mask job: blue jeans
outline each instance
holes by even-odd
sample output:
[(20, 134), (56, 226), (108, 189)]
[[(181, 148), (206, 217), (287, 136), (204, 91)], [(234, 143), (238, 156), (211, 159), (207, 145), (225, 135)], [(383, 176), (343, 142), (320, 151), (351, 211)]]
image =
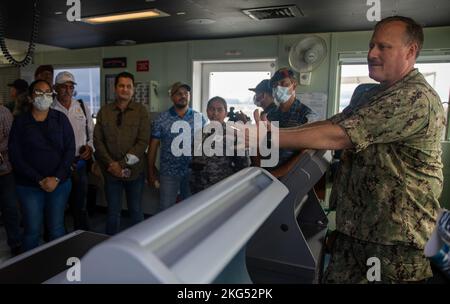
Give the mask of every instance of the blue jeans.
[(170, 176), (160, 175), (160, 198), (159, 211), (162, 211), (174, 205), (176, 201), (179, 192), (182, 200), (186, 199), (191, 195), (189, 183), (189, 175), (183, 176)]
[(87, 202), (88, 184), (87, 167), (85, 163), (84, 166), (76, 168), (76, 171), (72, 172), (72, 190), (70, 194), (69, 201), (70, 209), (74, 219), (74, 230), (82, 229), (83, 230), (89, 230), (90, 228), (89, 220), (88, 215), (86, 208)]
[(7, 236), (7, 243), (11, 249), (16, 249), (21, 246), (22, 238), (20, 230), (19, 221), (19, 216), (18, 203), (16, 194), (15, 189), (15, 184), (14, 177), (12, 173), (8, 173), (8, 174), (0, 176), (0, 203), (1, 211)]
[(114, 177), (107, 172), (105, 175), (105, 193), (108, 206), (107, 222), (106, 227), (106, 233), (110, 235), (116, 234), (120, 229), (120, 219), (122, 207), (122, 200), (123, 190), (125, 190), (128, 210), (130, 214), (132, 223), (133, 225), (140, 222), (144, 219), (141, 204), (144, 182), (144, 176), (142, 172), (139, 177), (133, 180), (122, 180)]
[(65, 235), (64, 218), (64, 214), (71, 188), (71, 181), (67, 180), (64, 182), (60, 183), (54, 191), (49, 193), (40, 188), (27, 186), (16, 185), (17, 192), (22, 209), (24, 224), (24, 237), (22, 246), (24, 251), (32, 249), (38, 246), (41, 234), (42, 225), (45, 212), (45, 219), (50, 241)]

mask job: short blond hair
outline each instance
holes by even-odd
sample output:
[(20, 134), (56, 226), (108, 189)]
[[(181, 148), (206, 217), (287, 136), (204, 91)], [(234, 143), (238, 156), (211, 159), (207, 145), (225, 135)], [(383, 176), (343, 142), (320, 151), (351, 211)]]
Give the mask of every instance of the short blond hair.
[(387, 17), (378, 22), (375, 26), (374, 31), (378, 30), (382, 26), (388, 23), (397, 21), (405, 23), (406, 28), (405, 33), (406, 31), (406, 43), (409, 44), (413, 43), (417, 43), (418, 49), (417, 48), (416, 58), (418, 57), (421, 50), (423, 46), (424, 38), (423, 27), (411, 18), (402, 16), (390, 16), (392, 17)]

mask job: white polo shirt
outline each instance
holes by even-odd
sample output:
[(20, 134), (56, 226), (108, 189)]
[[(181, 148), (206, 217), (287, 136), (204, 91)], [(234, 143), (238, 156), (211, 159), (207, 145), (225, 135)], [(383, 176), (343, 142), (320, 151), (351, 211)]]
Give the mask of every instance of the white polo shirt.
[[(79, 151), (81, 147), (87, 144), (93, 149), (93, 130), (94, 128), (92, 116), (89, 107), (84, 103), (86, 114), (85, 116), (79, 102), (73, 98), (69, 108), (67, 109), (55, 99), (51, 106), (52, 109), (57, 110), (65, 114), (68, 118), (70, 122), (74, 132), (75, 140), (76, 147), (75, 156), (79, 156)], [(88, 122), (89, 142), (86, 142), (87, 138), (86, 134), (86, 115), (87, 116)]]

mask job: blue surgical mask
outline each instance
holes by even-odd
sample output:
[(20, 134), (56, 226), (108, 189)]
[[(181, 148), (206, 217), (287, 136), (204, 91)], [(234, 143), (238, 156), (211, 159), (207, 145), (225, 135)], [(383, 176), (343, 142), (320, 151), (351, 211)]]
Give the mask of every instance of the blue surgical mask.
[(284, 103), (288, 101), (291, 97), (293, 95), (291, 91), (290, 93), (290, 87), (277, 86), (277, 87), (273, 89), (273, 96), (276, 101), (280, 103)]
[(33, 105), (37, 110), (41, 111), (45, 111), (49, 109), (53, 101), (53, 100), (52, 96), (48, 96), (47, 94), (42, 94), (44, 95), (36, 96), (34, 99)]

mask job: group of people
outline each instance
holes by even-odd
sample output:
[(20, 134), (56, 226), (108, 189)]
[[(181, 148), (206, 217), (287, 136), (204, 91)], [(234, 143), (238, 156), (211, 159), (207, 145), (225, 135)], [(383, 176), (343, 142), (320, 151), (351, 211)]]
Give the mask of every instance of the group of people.
[[(204, 116), (189, 107), (191, 88), (188, 84), (177, 82), (171, 86), (169, 93), (173, 106), (168, 110), (160, 114), (152, 124), (150, 145), (148, 156), (148, 177), (149, 185), (158, 187), (160, 191), (160, 210), (166, 209), (177, 202), (218, 182), (251, 164), (257, 164), (257, 160), (253, 160), (247, 155), (240, 155), (235, 151), (232, 156), (226, 156), (226, 125), (225, 120), (228, 113), (228, 106), (226, 100), (219, 96), (212, 97), (207, 103), (206, 110), (207, 116), (210, 122), (217, 122), (222, 128), (221, 139), (215, 138), (212, 147), (219, 140), (224, 151), (218, 155), (208, 155), (200, 152), (198, 156), (194, 151), (201, 151), (203, 143), (218, 131), (214, 127), (200, 136), (202, 140), (192, 147), (192, 155), (175, 156), (171, 149), (173, 140), (180, 135), (180, 131), (174, 131), (172, 127), (175, 122), (183, 121), (187, 123), (192, 131), (191, 138), (195, 137), (195, 129), (201, 132), (206, 123)], [(263, 109), (268, 119), (274, 121), (279, 121), (280, 128), (285, 128), (302, 125), (317, 120), (317, 115), (308, 107), (300, 102), (296, 95), (297, 82), (293, 72), (287, 68), (281, 68), (274, 73), (271, 79), (264, 79), (254, 88), (248, 89), (255, 92), (254, 103)], [(291, 159), (296, 151), (283, 149), (278, 166), (282, 165)], [(156, 166), (157, 150), (160, 146), (160, 164), (158, 172)], [(202, 124), (195, 126), (195, 114), (202, 118), (196, 123)], [(246, 123), (245, 116), (241, 114), (242, 122)]]
[[(93, 152), (93, 123), (91, 113), (84, 103), (73, 98), (74, 88), (76, 84), (74, 76), (68, 72), (62, 72), (57, 75), (53, 86), (53, 67), (49, 65), (42, 65), (35, 71), (35, 80), (29, 85), (25, 80), (19, 79), (12, 83), (10, 93), (12, 100), (6, 107), (0, 106), (1, 134), (1, 146), (0, 151), (4, 168), (0, 173), (1, 186), (0, 191), (3, 218), (9, 245), (13, 255), (39, 246), (43, 223), (45, 223), (44, 238), (48, 241), (61, 237), (66, 233), (64, 218), (66, 207), (69, 201), (74, 218), (74, 229), (90, 229), (86, 211), (87, 179), (87, 168)], [(23, 224), (23, 236), (19, 223)]]
[[(65, 234), (64, 214), (68, 204), (74, 219), (74, 229), (90, 230), (86, 204), (89, 170), (94, 158), (103, 176), (107, 206), (106, 233), (112, 235), (119, 231), (122, 207), (122, 195), (124, 191), (132, 225), (143, 220), (142, 199), (146, 169), (148, 184), (160, 188), (159, 212), (168, 208), (177, 202), (218, 182), (251, 164), (249, 156), (226, 156), (226, 152), (218, 156), (192, 155), (175, 156), (171, 150), (173, 141), (181, 133), (172, 131), (172, 123), (183, 121), (191, 126), (193, 138), (195, 130), (201, 130), (207, 123), (207, 118), (189, 107), (191, 87), (185, 83), (177, 82), (172, 85), (169, 94), (174, 106), (162, 113), (150, 124), (148, 112), (143, 105), (134, 101), (134, 75), (125, 71), (115, 77), (115, 102), (104, 105), (97, 114), (95, 128), (89, 107), (73, 97), (76, 84), (75, 76), (66, 70), (58, 74), (53, 85), (53, 67), (46, 65), (36, 69), (36, 79), (29, 85), (20, 79), (13, 82), (11, 92), (12, 102), (2, 108), (2, 156), (7, 168), (1, 175), (2, 189), (2, 212), (11, 250), (15, 253), (39, 246), (43, 222), (46, 240), (53, 240)], [(255, 89), (255, 103), (265, 109), (269, 118), (275, 117), (282, 122), (282, 127), (299, 125), (310, 121), (313, 113), (295, 97), (296, 80), (292, 71), (284, 68), (276, 72), (271, 79), (263, 80)], [(228, 107), (224, 98), (217, 96), (208, 101), (206, 110), (209, 121), (218, 123), (225, 128)], [(19, 225), (19, 213), (21, 214), (24, 231), (21, 237)], [(200, 144), (216, 130), (212, 129), (209, 133), (202, 134)], [(159, 171), (156, 168), (156, 156), (160, 149)], [(195, 125), (195, 115), (200, 116), (199, 125)], [(285, 93), (272, 96), (272, 90)]]
[[(377, 24), (370, 43), (368, 56), (369, 76), (380, 83), (367, 90), (356, 90), (350, 104), (344, 111), (326, 120), (318, 121), (317, 115), (296, 97), (297, 82), (291, 69), (282, 68), (250, 90), (255, 92), (254, 103), (264, 111), (255, 115), (256, 125), (270, 121), (279, 121), (280, 167), (301, 149), (320, 149), (343, 150), (329, 203), (336, 208), (336, 225), (337, 237), (332, 246), (332, 258), (324, 277), (324, 282), (367, 282), (367, 258), (378, 257), (381, 261), (381, 277), (383, 282), (400, 282), (423, 281), (432, 275), (430, 266), (422, 251), (434, 226), (443, 182), (440, 141), (445, 122), (443, 109), (438, 96), (414, 65), (423, 44), (423, 28), (410, 18), (397, 16), (384, 19)], [(148, 185), (159, 189), (161, 211), (250, 165), (249, 155), (237, 156), (173, 155), (173, 143), (182, 130), (171, 128), (176, 121), (190, 125), (194, 139), (194, 131), (207, 126), (207, 118), (189, 107), (191, 88), (187, 83), (176, 82), (170, 87), (169, 95), (173, 105), (150, 123), (148, 112), (143, 105), (134, 101), (134, 76), (126, 71), (118, 74), (115, 80), (116, 101), (103, 106), (98, 113), (95, 128), (88, 107), (73, 98), (75, 79), (68, 71), (57, 74), (54, 87), (50, 79), (37, 78), (26, 90), (23, 82), (14, 82), (15, 98), (22, 99), (21, 106), (8, 107), (15, 113), (15, 119), (8, 109), (0, 106), (0, 148), (3, 170), (0, 175), (2, 209), (10, 245), (13, 251), (20, 246), (26, 251), (38, 245), (44, 218), (50, 240), (64, 235), (64, 212), (68, 199), (72, 196), (77, 226), (88, 230), (85, 189), (88, 164), (93, 155), (102, 172), (108, 209), (106, 231), (110, 235), (119, 232), (123, 190), (125, 192), (129, 211), (133, 224), (143, 220), (141, 202), (146, 170)], [(224, 127), (228, 109), (225, 99), (216, 95), (208, 101), (206, 110), (209, 121)], [(24, 237), (20, 237), (18, 211), (13, 207), (19, 199), (24, 227)], [(213, 133), (214, 129), (201, 136), (201, 143)], [(156, 164), (158, 150), (160, 154), (159, 171)]]

